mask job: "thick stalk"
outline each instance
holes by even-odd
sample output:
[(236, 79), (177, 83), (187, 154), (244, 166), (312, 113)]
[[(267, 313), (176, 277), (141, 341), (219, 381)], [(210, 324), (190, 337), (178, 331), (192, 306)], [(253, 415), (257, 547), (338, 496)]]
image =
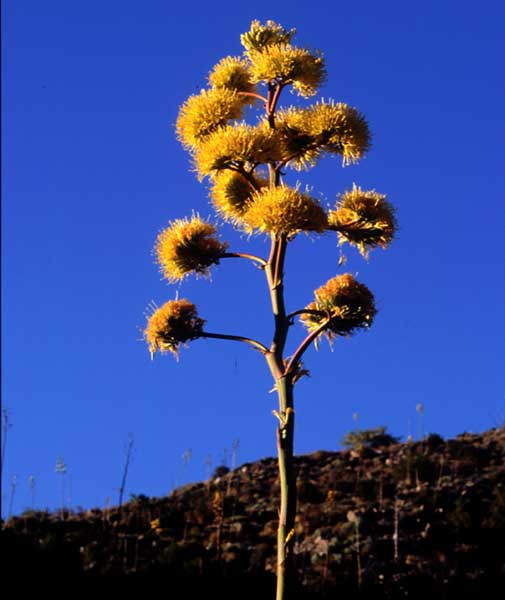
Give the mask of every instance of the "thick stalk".
[(286, 375), (283, 355), (290, 322), (285, 310), (283, 281), (284, 277), (284, 265), (287, 242), (286, 238), (273, 236), (272, 246), (268, 262), (265, 270), (271, 298), (275, 329), (272, 344), (266, 358), (275, 381), (279, 400), (279, 411), (275, 413), (278, 418), (277, 437), (278, 462), (280, 491), (280, 503), (277, 542), (277, 581), (276, 600), (287, 600), (295, 583), (293, 555), (294, 529), (296, 510), (296, 475), (293, 462), (294, 444), (294, 422), (293, 378), (291, 374)]
[(281, 501), (280, 500), (279, 520), (277, 540), (277, 579), (276, 600), (285, 600), (292, 596), (295, 580), (293, 555), (294, 533), (296, 510), (296, 475), (293, 462), (294, 434), (294, 427), (295, 417), (293, 405), (293, 385), (291, 377), (283, 376), (276, 381), (279, 400), (280, 410), (278, 415), (279, 421), (277, 432), (278, 463)]
[[(278, 463), (280, 490), (280, 504), (277, 543), (277, 581), (276, 600), (286, 600), (291, 596), (295, 583), (295, 577), (293, 555), (294, 529), (296, 510), (296, 475), (293, 463), (294, 433), (293, 375), (286, 372), (283, 355), (290, 324), (290, 320), (286, 314), (284, 298), (284, 264), (288, 240), (284, 234), (273, 234), (271, 250), (265, 271), (270, 294), (275, 327), (273, 340), (269, 352), (264, 355), (274, 378), (279, 399), (279, 411), (275, 413), (279, 421), (277, 432)], [(266, 108), (267, 118), (271, 128), (275, 129), (275, 111), (282, 88), (280, 84), (269, 84)], [(275, 163), (269, 163), (270, 188), (280, 186), (281, 174)]]
[(272, 236), (272, 245), (268, 261), (265, 270), (271, 301), (275, 328), (273, 341), (270, 350), (275, 357), (281, 370), (283, 370), (283, 353), (289, 328), (289, 320), (286, 315), (284, 299), (284, 287), (283, 283), (284, 275), (284, 264), (287, 245), (287, 240), (282, 236)]

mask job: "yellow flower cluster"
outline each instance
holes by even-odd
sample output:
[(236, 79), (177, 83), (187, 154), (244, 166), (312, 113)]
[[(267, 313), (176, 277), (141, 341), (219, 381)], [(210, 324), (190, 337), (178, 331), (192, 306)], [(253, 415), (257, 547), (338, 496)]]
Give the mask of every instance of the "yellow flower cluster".
[(263, 82), (264, 83), (277, 82), (283, 85), (292, 84), (294, 89), (303, 97), (313, 96), (326, 77), (324, 61), (321, 53), (308, 51), (291, 45), (291, 39), (296, 32), (295, 28), (289, 31), (273, 21), (267, 21), (264, 26), (258, 21), (252, 21), (250, 31), (241, 36), (241, 42), (245, 49), (245, 54), (251, 63), (250, 68), (252, 79), (255, 83)]
[(237, 92), (222, 88), (213, 88), (209, 90), (203, 90), (197, 95), (190, 96), (180, 109), (176, 125), (176, 130), (179, 141), (187, 148), (191, 150), (197, 147), (215, 130), (227, 124), (230, 120), (241, 118), (244, 104), (243, 100)]
[(243, 223), (242, 219), (254, 192), (269, 184), (264, 178), (255, 177), (251, 175), (247, 177), (240, 173), (228, 170), (224, 170), (219, 172), (214, 176), (210, 194), (215, 208), (219, 215), (226, 221), (239, 225)]
[(272, 234), (285, 234), (289, 237), (293, 237), (300, 231), (315, 231), (321, 233), (327, 228), (327, 215), (318, 202), (309, 196), (285, 185), (273, 188), (265, 188), (255, 193), (243, 217), (245, 230), (251, 233), (255, 230)]
[(329, 228), (338, 231), (339, 245), (347, 242), (357, 247), (362, 255), (366, 258), (369, 250), (378, 246), (385, 249), (393, 239), (397, 226), (393, 206), (385, 200), (386, 196), (378, 193), (374, 190), (365, 191), (354, 185), (352, 190), (344, 192), (341, 196), (335, 210), (331, 211), (328, 216)]
[(319, 311), (314, 314), (302, 314), (301, 319), (302, 323), (311, 331), (317, 329), (325, 319), (330, 318), (330, 322), (324, 332), (331, 342), (334, 335), (349, 335), (356, 329), (370, 327), (377, 312), (375, 307), (373, 295), (366, 286), (357, 282), (351, 274), (347, 273), (333, 278), (315, 291), (315, 300), (305, 308), (310, 311)]
[[(216, 89), (234, 91), (238, 93), (255, 93), (255, 87), (251, 80), (251, 75), (248, 62), (243, 58), (229, 56), (222, 59), (214, 68), (209, 77), (209, 83), (212, 89)], [(246, 96), (240, 96), (242, 103), (251, 103), (251, 98)]]
[(185, 299), (181, 299), (167, 302), (160, 308), (155, 311), (148, 320), (147, 326), (144, 332), (144, 336), (149, 348), (152, 358), (158, 349), (161, 353), (170, 352), (177, 356), (180, 345), (197, 338), (201, 335), (205, 321), (198, 317), (197, 311), (195, 305)]
[(249, 56), (251, 61), (251, 75), (254, 83), (275, 81), (283, 85), (292, 84), (299, 95), (306, 98), (314, 95), (325, 79), (326, 73), (323, 57), (318, 53), (312, 53), (305, 49), (294, 47), (289, 44), (282, 44), (278, 45), (270, 45), (260, 51), (250, 52)]
[(220, 258), (225, 252), (228, 244), (219, 242), (214, 236), (216, 229), (213, 225), (194, 215), (190, 220), (181, 219), (171, 222), (169, 227), (162, 231), (158, 236), (154, 250), (156, 258), (163, 276), (172, 283), (182, 279), (191, 273), (207, 275), (210, 265), (218, 263)]
[(196, 169), (200, 179), (216, 171), (228, 168), (249, 167), (259, 164), (277, 160), (280, 155), (279, 142), (274, 130), (262, 123), (255, 127), (241, 123), (234, 126), (229, 125), (221, 128), (210, 135), (196, 150), (194, 157)]
[(305, 169), (314, 165), (322, 152), (327, 152), (342, 155), (344, 164), (356, 163), (370, 147), (370, 133), (368, 125), (364, 117), (354, 108), (342, 103), (326, 102), (322, 101), (304, 109), (292, 107), (278, 112), (277, 126), (283, 134), (285, 149), (288, 156), (292, 157), (289, 164), (298, 170)]
[(245, 49), (246, 56), (253, 52), (260, 51), (272, 45), (281, 44), (289, 44), (293, 35), (296, 33), (296, 29), (286, 30), (280, 25), (269, 19), (264, 26), (257, 20), (253, 20), (249, 31), (240, 36), (241, 43)]

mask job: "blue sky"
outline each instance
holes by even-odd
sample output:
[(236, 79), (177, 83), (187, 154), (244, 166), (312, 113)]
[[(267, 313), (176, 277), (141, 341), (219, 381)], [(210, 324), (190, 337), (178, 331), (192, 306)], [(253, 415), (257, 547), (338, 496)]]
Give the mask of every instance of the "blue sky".
[[(337, 194), (356, 184), (383, 192), (397, 208), (400, 234), (388, 251), (375, 250), (368, 263), (346, 248), (347, 268), (375, 293), (379, 312), (372, 330), (305, 354), (311, 376), (298, 383), (296, 452), (338, 449), (341, 437), (352, 428), (385, 425), (397, 436), (419, 435), (421, 429), (446, 436), (493, 427), (504, 420), (504, 318), (503, 193), (504, 88), (499, 56), (503, 56), (503, 2), (482, 1), (320, 3), (257, 2), (181, 3), (90, 0), (86, 2), (7, 0), (3, 3), (2, 396), (13, 426), (8, 433), (3, 481), (3, 514), (8, 510), (12, 477), (18, 476), (12, 510), (17, 513), (31, 505), (28, 476), (36, 477), (36, 506), (56, 508), (60, 500), (56, 458), (65, 457), (72, 506), (103, 506), (107, 498), (116, 503), (127, 435), (133, 433), (136, 451), (125, 492), (161, 496), (177, 484), (204, 479), (208, 454), (216, 467), (237, 438), (239, 464), (275, 454), (275, 399), (269, 374), (261, 356), (240, 343), (197, 340), (176, 360), (160, 355), (152, 363), (141, 337), (145, 308), (152, 299), (160, 305), (178, 293), (196, 303), (209, 331), (251, 336), (268, 343), (273, 328), (263, 274), (245, 261), (225, 261), (213, 271), (211, 280), (189, 279), (180, 287), (162, 281), (151, 252), (157, 233), (171, 220), (196, 212), (213, 218), (205, 184), (198, 183), (186, 154), (175, 138), (174, 125), (181, 102), (205, 86), (207, 73), (224, 56), (241, 54), (239, 38), (253, 19), (271, 19), (298, 30), (297, 43), (324, 51), (329, 78), (320, 95), (356, 106), (369, 119), (374, 147), (360, 164), (343, 169), (339, 160), (326, 159), (310, 172), (289, 175), (288, 182), (307, 184), (324, 203), (334, 204)], [(313, 290), (337, 273), (338, 248), (333, 234), (315, 240), (300, 235), (288, 249), (286, 294), (289, 311), (311, 302)], [(266, 240), (238, 235), (227, 224), (220, 230), (232, 249), (267, 255)], [(291, 352), (303, 337), (302, 327), (292, 328)], [(415, 405), (425, 406), (422, 426)], [(187, 466), (182, 457), (186, 448), (192, 448)], [(295, 99), (287, 92), (284, 105)]]

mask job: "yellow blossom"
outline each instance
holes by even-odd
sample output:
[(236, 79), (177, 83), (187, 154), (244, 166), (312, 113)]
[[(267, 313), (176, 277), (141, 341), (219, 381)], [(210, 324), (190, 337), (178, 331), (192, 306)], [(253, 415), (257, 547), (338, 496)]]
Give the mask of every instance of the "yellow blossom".
[(246, 231), (251, 232), (255, 230), (273, 234), (287, 234), (290, 238), (300, 231), (310, 231), (323, 232), (327, 227), (327, 217), (324, 210), (316, 200), (298, 190), (283, 185), (271, 188), (266, 187), (255, 193), (243, 217)]
[(253, 175), (248, 176), (234, 171), (225, 170), (219, 172), (214, 176), (210, 193), (214, 207), (220, 216), (225, 220), (238, 225), (242, 223), (242, 218), (254, 193), (262, 187), (266, 186), (268, 182), (264, 179)]
[(210, 266), (217, 263), (226, 250), (228, 244), (219, 242), (214, 236), (216, 229), (213, 225), (202, 220), (198, 216), (194, 216), (190, 219), (181, 219), (171, 222), (169, 226), (159, 234), (154, 249), (157, 261), (163, 276), (171, 282), (181, 280), (190, 273), (207, 274)]
[(246, 56), (251, 54), (249, 53), (260, 51), (272, 45), (281, 44), (289, 44), (293, 35), (297, 32), (295, 28), (288, 31), (274, 21), (268, 20), (264, 26), (257, 20), (253, 20), (249, 31), (240, 36), (241, 43), (245, 49)]
[(343, 103), (326, 102), (322, 101), (303, 109), (293, 107), (279, 111), (276, 119), (278, 128), (283, 135), (285, 151), (291, 159), (288, 164), (299, 170), (308, 168), (314, 165), (323, 152), (338, 154), (342, 156), (344, 165), (358, 161), (370, 146), (370, 132), (366, 120), (357, 110)]
[(152, 357), (158, 349), (162, 354), (168, 351), (177, 356), (181, 344), (185, 344), (188, 341), (200, 337), (203, 330), (204, 320), (198, 317), (197, 311), (195, 305), (185, 299), (169, 301), (159, 308), (149, 317), (147, 326), (143, 333), (148, 346)]
[(251, 61), (251, 70), (252, 81), (256, 83), (274, 81), (283, 85), (291, 84), (300, 96), (305, 97), (313, 96), (326, 77), (326, 72), (323, 58), (320, 53), (312, 52), (302, 48), (294, 47), (289, 44), (280, 44), (278, 45), (270, 45), (260, 51), (249, 52), (249, 57)]
[(201, 90), (200, 94), (190, 96), (181, 107), (176, 124), (176, 130), (179, 141), (188, 149), (193, 149), (198, 146), (215, 130), (225, 125), (231, 120), (241, 118), (244, 101), (235, 91), (219, 87), (208, 90)]
[(277, 160), (281, 152), (280, 143), (275, 131), (261, 123), (255, 127), (242, 123), (233, 126), (229, 125), (221, 128), (209, 135), (205, 142), (198, 147), (194, 157), (196, 169), (200, 179), (216, 171), (229, 168), (237, 170), (242, 168), (251, 169), (258, 164)]
[(344, 192), (340, 197), (335, 209), (328, 214), (329, 228), (338, 231), (339, 245), (347, 242), (357, 247), (362, 255), (366, 258), (369, 250), (378, 246), (385, 249), (393, 239), (397, 226), (393, 206), (386, 200), (386, 196), (378, 193), (374, 190), (364, 190), (354, 185), (352, 190)]
[(373, 295), (366, 286), (356, 281), (352, 275), (348, 273), (333, 278), (315, 291), (315, 300), (306, 307), (306, 311), (316, 311), (301, 315), (301, 322), (311, 331), (317, 329), (325, 319), (330, 319), (329, 323), (324, 332), (330, 341), (336, 335), (348, 335), (357, 329), (369, 327), (372, 323), (377, 311), (375, 307)]
[(251, 80), (251, 76), (248, 62), (244, 58), (228, 56), (222, 59), (214, 68), (209, 76), (209, 83), (212, 88), (233, 91), (237, 93), (241, 101), (245, 104), (254, 102), (254, 98), (243, 95), (240, 93), (255, 93), (255, 87)]

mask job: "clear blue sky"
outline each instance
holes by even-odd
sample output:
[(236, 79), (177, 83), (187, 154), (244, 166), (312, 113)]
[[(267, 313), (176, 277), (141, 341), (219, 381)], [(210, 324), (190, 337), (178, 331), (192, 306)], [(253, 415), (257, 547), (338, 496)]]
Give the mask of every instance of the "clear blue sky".
[[(189, 158), (175, 139), (174, 125), (180, 103), (204, 86), (207, 73), (224, 55), (241, 53), (239, 38), (253, 19), (272, 19), (298, 30), (298, 43), (324, 51), (329, 77), (320, 95), (354, 105), (366, 115), (373, 133), (373, 148), (361, 164), (343, 169), (339, 160), (327, 159), (297, 178), (329, 203), (354, 183), (383, 192), (397, 207), (401, 233), (387, 252), (375, 251), (367, 263), (349, 249), (347, 267), (374, 291), (380, 311), (372, 330), (307, 353), (305, 362), (312, 375), (297, 385), (297, 453), (337, 449), (342, 435), (357, 425), (363, 428), (385, 425), (397, 436), (420, 435), (416, 404), (424, 404), (424, 430), (447, 436), (494, 427), (504, 416), (504, 174), (503, 2), (494, 1), (358, 2), (211, 2), (6, 0), (3, 4), (3, 360), (3, 407), (11, 412), (3, 484), (4, 515), (9, 501), (12, 476), (17, 475), (14, 513), (31, 505), (28, 475), (36, 477), (36, 506), (56, 508), (60, 499), (55, 460), (62, 454), (72, 480), (72, 506), (104, 506), (107, 497), (116, 502), (127, 435), (134, 434), (136, 450), (126, 492), (161, 496), (177, 484), (204, 478), (207, 454), (216, 466), (237, 437), (239, 463), (275, 455), (275, 399), (269, 374), (261, 356), (240, 343), (198, 340), (181, 353), (180, 361), (158, 355), (153, 363), (141, 338), (145, 308), (152, 299), (160, 305), (178, 293), (196, 303), (209, 331), (253, 336), (267, 344), (273, 329), (263, 274), (245, 261), (226, 261), (213, 271), (212, 281), (191, 279), (175, 288), (161, 280), (151, 252), (158, 231), (171, 220), (191, 214), (212, 215), (206, 192), (190, 169)], [(311, 301), (313, 290), (337, 273), (338, 251), (334, 235), (315, 240), (299, 236), (289, 249), (286, 280), (288, 309), (294, 310)], [(267, 245), (260, 237), (249, 240), (223, 225), (222, 234), (232, 249), (267, 254)], [(292, 350), (304, 332), (297, 326), (290, 336)], [(192, 457), (184, 468), (182, 454), (191, 447)]]

